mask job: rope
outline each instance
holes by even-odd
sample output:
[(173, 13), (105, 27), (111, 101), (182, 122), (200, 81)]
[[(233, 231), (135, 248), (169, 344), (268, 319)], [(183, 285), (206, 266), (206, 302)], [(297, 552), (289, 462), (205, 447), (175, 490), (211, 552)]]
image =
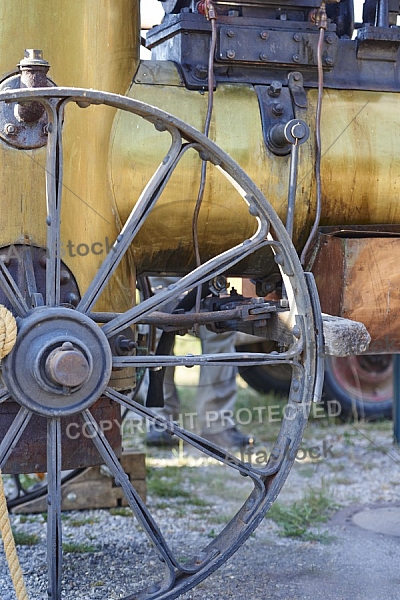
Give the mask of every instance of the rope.
[(0, 528), (6, 557), (12, 580), (16, 594), (17, 600), (29, 600), (24, 581), (22, 570), (20, 566), (13, 535), (10, 522), (9, 517), (3, 483), (1, 469), (0, 470)]
[(11, 312), (4, 306), (0, 304), (0, 360), (9, 354), (14, 346), (16, 341), (17, 331), (17, 327), (15, 319)]
[[(7, 561), (16, 594), (17, 600), (28, 600), (28, 596), (24, 581), (22, 570), (20, 566), (10, 522), (3, 482), (2, 475), (0, 468), (0, 529)], [(15, 318), (7, 308), (0, 304), (0, 360), (9, 354), (16, 343), (17, 329)]]

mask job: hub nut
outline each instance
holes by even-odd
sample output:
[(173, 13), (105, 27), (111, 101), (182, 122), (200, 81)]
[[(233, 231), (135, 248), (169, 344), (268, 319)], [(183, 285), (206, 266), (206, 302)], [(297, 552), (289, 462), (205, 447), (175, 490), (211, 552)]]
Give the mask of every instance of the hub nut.
[(90, 374), (90, 367), (88, 361), (81, 351), (76, 349), (71, 342), (65, 342), (61, 347), (57, 348), (51, 352), (46, 361), (46, 373), (55, 383), (69, 388), (73, 388), (81, 385), (86, 381)]

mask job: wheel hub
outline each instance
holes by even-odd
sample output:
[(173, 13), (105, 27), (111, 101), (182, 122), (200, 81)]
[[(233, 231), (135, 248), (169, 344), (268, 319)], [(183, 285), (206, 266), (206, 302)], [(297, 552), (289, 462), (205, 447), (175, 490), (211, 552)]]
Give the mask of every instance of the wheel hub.
[(71, 309), (42, 307), (32, 310), (26, 318), (18, 320), (18, 332), (17, 341), (13, 350), (3, 361), (3, 376), (7, 387), (16, 401), (38, 414), (46, 416), (66, 416), (85, 410), (100, 397), (110, 378), (112, 367), (112, 355), (107, 339), (99, 326), (86, 316)]

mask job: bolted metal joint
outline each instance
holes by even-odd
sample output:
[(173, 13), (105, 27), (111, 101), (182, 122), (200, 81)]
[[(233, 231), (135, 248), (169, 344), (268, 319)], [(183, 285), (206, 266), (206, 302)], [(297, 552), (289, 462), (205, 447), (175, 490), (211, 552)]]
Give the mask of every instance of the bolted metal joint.
[(308, 125), (303, 120), (297, 119), (293, 119), (284, 124), (280, 123), (272, 126), (268, 132), (268, 136), (271, 143), (272, 147), (282, 148), (289, 147), (292, 145), (303, 144), (308, 140), (310, 131)]
[[(42, 102), (25, 99), (19, 103), (11, 102), (3, 103), (0, 107), (0, 138), (12, 146), (22, 149), (35, 149), (46, 145), (50, 131), (47, 112)], [(8, 77), (1, 82), (0, 91), (51, 87), (55, 85), (47, 76), (50, 65), (44, 58), (41, 50), (33, 49), (26, 49), (24, 58), (18, 63), (19, 74)], [(48, 103), (53, 105), (57, 103), (55, 99), (49, 99)]]
[[(50, 67), (49, 63), (43, 59), (43, 54), (42, 50), (30, 49), (26, 49), (24, 57), (18, 65), (21, 74), (20, 83), (20, 88), (31, 88), (48, 87), (47, 73)], [(33, 123), (39, 120), (43, 115), (45, 110), (43, 105), (38, 102), (27, 102), (22, 104), (17, 105), (17, 118), (21, 121), (27, 123)]]

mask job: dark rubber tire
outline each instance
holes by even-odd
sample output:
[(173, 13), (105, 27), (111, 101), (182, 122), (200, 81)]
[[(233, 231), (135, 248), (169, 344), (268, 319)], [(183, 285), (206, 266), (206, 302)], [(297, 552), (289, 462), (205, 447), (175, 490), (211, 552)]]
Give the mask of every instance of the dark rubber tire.
[(345, 418), (355, 418), (367, 420), (374, 420), (392, 417), (393, 395), (393, 359), (391, 355), (367, 355), (342, 358), (336, 357), (327, 357), (325, 363), (324, 401), (335, 399), (340, 403), (342, 411), (341, 416)]
[[(393, 393), (393, 363), (391, 355), (366, 355), (342, 358), (336, 357), (326, 357), (325, 364), (325, 375), (323, 397), (325, 403), (334, 400), (340, 403), (341, 409), (340, 415), (345, 419), (352, 418), (368, 420), (374, 420), (392, 417)], [(282, 365), (282, 367), (270, 366), (240, 367), (239, 372), (241, 376), (248, 385), (260, 393), (274, 393), (278, 395), (286, 395), (289, 391), (291, 376), (289, 367)], [(236, 346), (241, 352), (260, 352), (271, 351), (271, 342), (259, 342), (258, 343)]]
[[(239, 367), (239, 374), (250, 387), (261, 393), (274, 393), (278, 395), (288, 395), (291, 378), (291, 368), (287, 365), (278, 366), (262, 365), (251, 367)], [(259, 343), (236, 346), (236, 349), (241, 352), (269, 352), (275, 349), (271, 342), (259, 342)]]

